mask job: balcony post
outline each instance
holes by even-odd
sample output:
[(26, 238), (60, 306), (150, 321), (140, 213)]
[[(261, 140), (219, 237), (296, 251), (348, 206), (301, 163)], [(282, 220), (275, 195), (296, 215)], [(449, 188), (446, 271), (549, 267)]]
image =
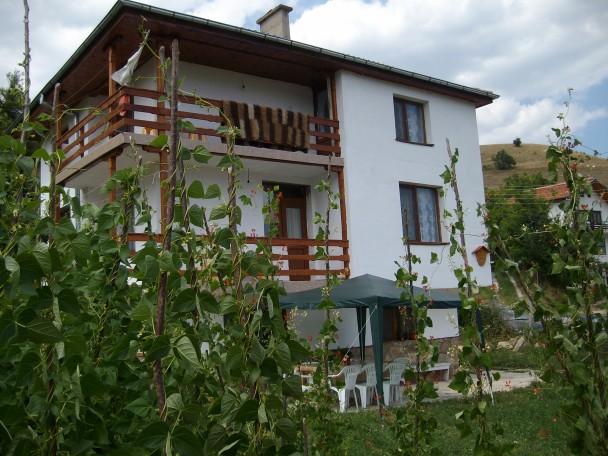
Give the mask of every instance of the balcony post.
[[(340, 196), (340, 207), (341, 229), (341, 235), (344, 242), (348, 240), (347, 220), (346, 205), (345, 192), (344, 169), (342, 168), (337, 171), (338, 179), (338, 189)], [(344, 269), (345, 277), (348, 279), (350, 275), (349, 262), (350, 261), (344, 260)], [(345, 257), (349, 254), (348, 247), (343, 247), (343, 253), (342, 253)]]
[(112, 79), (112, 75), (116, 72), (117, 68), (115, 47), (113, 44), (108, 47), (108, 96), (113, 95), (117, 90), (117, 83)]
[[(116, 155), (111, 155), (108, 159), (108, 167), (109, 177), (116, 173)], [(108, 202), (111, 203), (115, 201), (117, 195), (116, 188), (113, 188), (109, 194), (108, 198)]]

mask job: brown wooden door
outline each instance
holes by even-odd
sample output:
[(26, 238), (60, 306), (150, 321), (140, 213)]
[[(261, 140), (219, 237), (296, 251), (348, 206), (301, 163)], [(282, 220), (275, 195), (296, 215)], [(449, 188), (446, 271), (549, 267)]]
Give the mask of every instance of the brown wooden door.
[[(300, 196), (283, 196), (280, 205), (279, 237), (290, 239), (307, 239), (306, 202), (305, 192), (302, 191)], [(309, 270), (309, 260), (298, 258), (298, 259), (288, 259), (288, 266), (290, 270)], [(308, 255), (308, 246), (298, 244), (286, 246), (288, 255)], [(290, 280), (299, 281), (310, 280), (310, 276), (296, 275), (290, 275)]]

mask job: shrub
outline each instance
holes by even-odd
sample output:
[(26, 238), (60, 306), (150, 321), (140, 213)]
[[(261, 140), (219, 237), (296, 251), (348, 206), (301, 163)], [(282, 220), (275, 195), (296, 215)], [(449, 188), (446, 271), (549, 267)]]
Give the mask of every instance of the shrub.
[(516, 164), (516, 160), (507, 152), (503, 149), (501, 149), (492, 157), (492, 161), (493, 161), (496, 168), (500, 170), (504, 170), (513, 168)]
[(522, 142), (520, 138), (519, 137), (513, 140), (513, 145), (516, 147), (521, 147)]

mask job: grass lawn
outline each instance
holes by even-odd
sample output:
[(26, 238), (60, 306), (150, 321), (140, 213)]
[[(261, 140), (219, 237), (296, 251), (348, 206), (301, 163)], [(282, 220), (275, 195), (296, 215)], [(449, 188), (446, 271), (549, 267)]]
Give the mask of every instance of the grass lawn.
[(543, 363), (543, 356), (542, 349), (527, 343), (517, 352), (510, 350), (495, 350), (491, 352), (492, 362), (493, 369), (503, 370), (516, 369), (541, 370)]
[[(555, 455), (570, 454), (566, 444), (568, 436), (568, 426), (557, 411), (565, 400), (551, 390), (539, 387), (536, 391), (532, 388), (517, 389), (511, 392), (495, 393), (496, 406), (488, 406), (488, 413), (493, 423), (499, 422), (505, 432), (501, 438), (506, 441), (517, 442), (513, 455)], [(389, 423), (395, 416), (390, 414), (382, 420), (376, 409), (354, 413), (336, 414), (336, 420), (345, 434), (345, 455), (391, 455), (398, 454)], [(461, 400), (428, 403), (427, 412), (438, 419), (438, 430), (435, 436), (437, 446), (445, 455), (471, 455), (474, 443), (473, 435), (462, 440), (454, 425), (455, 415), (467, 405)]]

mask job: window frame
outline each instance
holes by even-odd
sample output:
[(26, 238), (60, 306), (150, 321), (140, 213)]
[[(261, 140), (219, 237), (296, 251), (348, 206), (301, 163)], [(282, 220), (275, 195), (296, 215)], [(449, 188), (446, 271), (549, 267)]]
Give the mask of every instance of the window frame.
[[(439, 190), (435, 187), (418, 185), (406, 183), (399, 183), (399, 195), (401, 219), (402, 234), (404, 238), (406, 237), (404, 220), (403, 201), (401, 195), (401, 188), (407, 188), (412, 190), (412, 204), (414, 208), (414, 212), (413, 214), (415, 221), (416, 239), (409, 239), (409, 244), (424, 245), (432, 245), (445, 244), (442, 240), (442, 235), (439, 200)], [(434, 194), (435, 212), (435, 222), (437, 234), (437, 241), (425, 241), (421, 239), (420, 219), (417, 189), (432, 190)]]
[[(395, 140), (401, 142), (418, 145), (433, 146), (427, 142), (428, 136), (426, 126), (426, 111), (425, 107), (426, 103), (412, 100), (405, 98), (394, 96), (393, 99), (393, 111), (395, 118)], [(412, 141), (409, 137), (407, 109), (408, 105), (414, 106), (418, 108), (420, 113), (423, 142)], [(404, 124), (402, 125), (404, 137), (399, 137), (398, 119), (395, 114), (398, 107), (399, 107)]]

